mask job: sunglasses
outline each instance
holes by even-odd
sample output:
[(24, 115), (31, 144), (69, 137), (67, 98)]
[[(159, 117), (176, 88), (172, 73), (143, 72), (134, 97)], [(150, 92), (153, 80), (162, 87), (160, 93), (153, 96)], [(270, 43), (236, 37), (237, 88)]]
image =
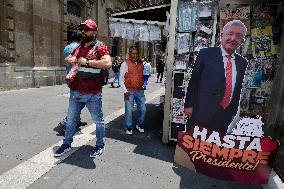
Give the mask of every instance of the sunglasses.
[(93, 31), (93, 29), (86, 27), (82, 28), (80, 28), (80, 31), (88, 32), (89, 31)]

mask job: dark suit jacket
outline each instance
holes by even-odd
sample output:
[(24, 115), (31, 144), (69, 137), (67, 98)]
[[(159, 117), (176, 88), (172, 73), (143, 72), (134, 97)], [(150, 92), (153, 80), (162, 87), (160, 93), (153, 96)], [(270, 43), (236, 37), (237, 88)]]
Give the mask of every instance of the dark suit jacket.
[[(197, 120), (198, 122), (206, 124), (213, 117), (223, 98), (225, 89), (226, 80), (225, 76), (225, 72), (222, 54), (220, 47), (208, 47), (210, 48), (201, 49), (198, 55), (194, 65), (192, 74), (188, 85), (185, 103), (185, 108), (189, 107), (193, 107), (192, 119)], [(241, 92), (242, 84), (246, 69), (247, 65), (247, 61), (243, 57), (238, 54), (235, 54), (235, 59), (236, 69), (237, 73), (235, 86), (233, 96), (229, 106), (225, 110), (230, 112), (228, 114), (234, 116), (237, 112)]]

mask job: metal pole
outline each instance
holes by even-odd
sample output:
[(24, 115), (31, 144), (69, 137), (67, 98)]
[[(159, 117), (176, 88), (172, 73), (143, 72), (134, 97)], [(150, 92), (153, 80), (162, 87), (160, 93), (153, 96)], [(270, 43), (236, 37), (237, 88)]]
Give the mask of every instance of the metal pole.
[(166, 82), (165, 101), (164, 112), (163, 129), (163, 133), (162, 142), (167, 143), (168, 143), (169, 138), (170, 124), (170, 119), (171, 113), (170, 109), (171, 105), (172, 77), (173, 66), (174, 60), (175, 37), (176, 29), (175, 31), (176, 25), (176, 24), (178, 0), (171, 0), (170, 18), (169, 39), (167, 45), (167, 51), (166, 70), (167, 68), (166, 77)]

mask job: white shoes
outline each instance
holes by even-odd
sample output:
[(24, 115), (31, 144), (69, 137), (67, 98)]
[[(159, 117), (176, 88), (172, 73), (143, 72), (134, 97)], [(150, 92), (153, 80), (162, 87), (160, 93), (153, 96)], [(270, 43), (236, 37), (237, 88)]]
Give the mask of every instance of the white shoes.
[(136, 129), (141, 133), (144, 133), (144, 128), (143, 128), (138, 125), (136, 125)]
[(132, 135), (132, 129), (128, 128), (127, 130), (126, 128), (126, 134), (128, 135)]

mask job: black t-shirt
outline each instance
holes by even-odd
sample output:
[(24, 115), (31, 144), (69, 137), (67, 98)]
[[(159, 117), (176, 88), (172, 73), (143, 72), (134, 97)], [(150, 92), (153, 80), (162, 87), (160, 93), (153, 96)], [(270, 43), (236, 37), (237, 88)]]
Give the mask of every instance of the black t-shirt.
[(157, 71), (160, 72), (164, 72), (164, 64), (161, 62), (157, 62), (156, 67), (157, 67)]
[(119, 72), (120, 70), (121, 64), (120, 64), (115, 61), (114, 62), (112, 65), (112, 70), (115, 72)]

